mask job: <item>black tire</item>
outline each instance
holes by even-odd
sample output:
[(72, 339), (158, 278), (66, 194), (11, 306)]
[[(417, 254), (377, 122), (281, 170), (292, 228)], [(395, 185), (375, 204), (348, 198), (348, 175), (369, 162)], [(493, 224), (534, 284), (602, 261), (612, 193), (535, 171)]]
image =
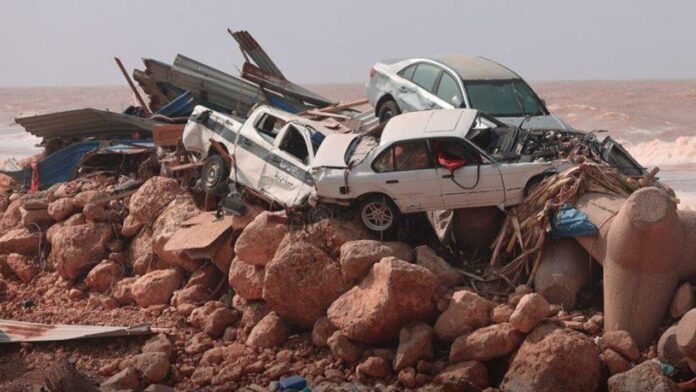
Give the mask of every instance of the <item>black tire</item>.
[(380, 106), (378, 116), (380, 123), (385, 123), (391, 118), (395, 116), (400, 114), (401, 112), (396, 102), (390, 99), (385, 102)]
[(399, 225), (401, 214), (398, 208), (388, 196), (384, 195), (374, 195), (362, 199), (358, 204), (358, 213), (361, 221), (367, 230), (383, 239), (394, 236), (397, 232)]
[(226, 162), (222, 156), (215, 154), (207, 157), (201, 173), (201, 179), (203, 188), (205, 192), (213, 195), (220, 196), (227, 194), (228, 190), (229, 174), (229, 169)]

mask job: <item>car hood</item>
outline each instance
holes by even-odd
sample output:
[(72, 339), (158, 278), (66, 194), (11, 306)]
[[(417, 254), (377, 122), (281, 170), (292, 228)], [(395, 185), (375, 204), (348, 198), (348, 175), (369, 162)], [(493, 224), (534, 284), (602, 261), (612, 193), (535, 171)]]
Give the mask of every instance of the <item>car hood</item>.
[(358, 136), (354, 134), (333, 134), (326, 137), (319, 148), (316, 155), (312, 161), (311, 168), (327, 167), (338, 168), (344, 168), (348, 166), (345, 160), (346, 151), (350, 145)]
[(524, 121), (523, 128), (528, 129), (550, 129), (571, 130), (575, 129), (552, 114), (536, 116), (528, 118), (525, 122), (525, 117), (496, 117), (496, 119), (509, 125), (517, 127)]

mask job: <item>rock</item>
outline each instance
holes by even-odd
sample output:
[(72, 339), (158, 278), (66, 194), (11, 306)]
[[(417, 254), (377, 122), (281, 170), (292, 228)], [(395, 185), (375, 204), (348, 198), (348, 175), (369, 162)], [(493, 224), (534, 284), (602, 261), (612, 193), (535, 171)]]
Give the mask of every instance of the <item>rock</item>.
[(214, 347), (204, 352), (200, 362), (198, 366), (209, 365), (217, 365), (223, 362), (224, 358), (225, 348), (223, 347)]
[(606, 349), (600, 354), (600, 358), (605, 364), (609, 370), (610, 375), (612, 375), (624, 372), (631, 368), (631, 364), (619, 354), (615, 351), (611, 349)]
[(540, 324), (527, 337), (513, 358), (502, 382), (499, 387), (502, 392), (550, 392), (565, 391), (572, 392), (597, 391), (601, 376), (601, 364), (599, 358), (599, 350), (592, 340), (584, 334), (551, 324)]
[(407, 388), (416, 388), (416, 371), (412, 368), (407, 368), (402, 370), (398, 374), (397, 379)]
[(509, 322), (511, 316), (515, 309), (506, 304), (500, 304), (495, 307), (491, 310), (490, 317), (491, 322), (497, 324), (507, 322)]
[(682, 317), (677, 325), (676, 336), (676, 341), (680, 351), (687, 357), (696, 358), (696, 309), (692, 309), (682, 316)]
[(134, 367), (127, 367), (126, 368), (117, 373), (105, 381), (100, 386), (101, 391), (111, 391), (132, 390), (137, 388), (139, 384), (139, 373)]
[(545, 318), (546, 318), (550, 311), (550, 305), (541, 295), (534, 293), (525, 294), (520, 300), (510, 318), (510, 323), (521, 332), (528, 333)]
[(358, 342), (356, 342), (344, 335), (340, 331), (336, 331), (327, 341), (330, 350), (335, 357), (351, 364), (357, 362), (360, 358), (364, 350), (364, 346)]
[(212, 347), (213, 345), (212, 341), (208, 335), (204, 333), (196, 333), (192, 338), (188, 340), (184, 348), (184, 352), (188, 354), (193, 355), (198, 354), (204, 352)]
[(336, 330), (327, 317), (320, 317), (315, 323), (312, 330), (311, 336), (311, 340), (314, 345), (318, 347), (323, 347), (327, 346), (327, 340)]
[(427, 324), (421, 323), (414, 324), (402, 327), (399, 336), (399, 343), (394, 361), (394, 369), (398, 371), (408, 367), (413, 367), (420, 359), (431, 359), (434, 353), (432, 344), (433, 336), (433, 329)]
[(167, 358), (171, 358), (174, 352), (174, 346), (166, 335), (162, 333), (160, 333), (147, 340), (140, 350), (144, 353), (148, 353), (157, 352), (165, 354)]
[(73, 202), (76, 207), (80, 209), (84, 208), (88, 204), (107, 198), (110, 195), (106, 192), (98, 190), (88, 190), (82, 192), (78, 194), (73, 198)]
[(287, 375), (292, 372), (291, 369), (290, 364), (286, 362), (283, 362), (276, 364), (265, 370), (264, 374), (268, 379), (273, 380), (279, 380), (282, 376)]
[(255, 218), (242, 232), (235, 243), (234, 252), (240, 259), (249, 264), (260, 266), (264, 266), (272, 260), (280, 243), (285, 235), (288, 231), (287, 222), (287, 216), (283, 213), (274, 213), (265, 211), (258, 214)]
[(162, 213), (158, 216), (153, 225), (152, 244), (152, 250), (160, 259), (171, 266), (179, 266), (190, 272), (195, 271), (200, 265), (200, 263), (192, 259), (182, 251), (166, 251), (165, 246), (174, 233), (180, 228), (180, 224), (190, 218), (194, 217), (200, 213), (193, 200), (189, 194), (184, 196), (178, 196), (167, 205)]
[(354, 287), (336, 300), (328, 309), (327, 316), (333, 325), (339, 328), (346, 336), (359, 341), (370, 343), (385, 342), (395, 339), (401, 327), (410, 323), (430, 320), (436, 312), (432, 299), (438, 286), (436, 277), (425, 268), (388, 256), (373, 266), (370, 272), (359, 285)]
[(657, 345), (657, 351), (658, 357), (661, 361), (677, 367), (683, 367), (686, 358), (679, 348), (677, 341), (677, 331), (678, 327), (677, 325), (673, 325), (664, 332), (660, 338)]
[(669, 312), (672, 317), (673, 318), (677, 319), (684, 315), (688, 311), (694, 307), (694, 299), (693, 292), (689, 283), (690, 282), (683, 282), (677, 289), (674, 294), (670, 307)]
[(248, 300), (258, 300), (263, 298), (263, 288), (265, 273), (265, 269), (262, 267), (252, 265), (242, 261), (237, 256), (230, 265), (229, 272), (229, 283), (234, 289), (236, 293)]
[(52, 262), (60, 276), (66, 279), (76, 279), (84, 275), (95, 265), (107, 255), (106, 245), (113, 237), (113, 233), (111, 225), (102, 223), (90, 224), (89, 223), (75, 226), (65, 226), (56, 231), (51, 240), (52, 249), (49, 258)]
[(413, 259), (413, 251), (407, 244), (400, 242), (384, 242), (372, 240), (356, 240), (345, 242), (340, 249), (340, 258), (341, 272), (343, 277), (346, 282), (350, 282), (357, 283), (369, 272), (373, 264), (377, 263), (384, 257), (392, 256), (405, 261), (411, 262)]
[(44, 227), (53, 223), (54, 221), (52, 217), (48, 213), (47, 209), (32, 209), (28, 210), (24, 208), (20, 208), (20, 224), (25, 227), (29, 228), (35, 225), (39, 226)]
[(164, 270), (159, 270), (151, 272), (137, 279), (133, 284), (131, 289), (133, 298), (138, 305), (143, 308), (154, 305), (164, 304), (168, 304), (172, 293), (183, 283), (184, 275), (180, 269), (175, 268)]
[(360, 374), (366, 376), (380, 378), (384, 378), (388, 376), (391, 371), (391, 367), (388, 361), (381, 357), (371, 356), (357, 366), (356, 371)]
[(213, 288), (217, 287), (224, 277), (222, 275), (216, 267), (210, 263), (205, 264), (191, 274), (186, 284), (186, 287), (194, 285), (201, 285)]
[(174, 293), (173, 300), (173, 304), (176, 306), (187, 304), (196, 305), (201, 305), (210, 300), (213, 294), (209, 286), (198, 284), (190, 286), (188, 284), (185, 288)]
[(426, 268), (432, 272), (437, 277), (440, 284), (447, 287), (455, 286), (461, 282), (462, 278), (460, 274), (446, 261), (440, 257), (429, 247), (425, 245), (415, 247), (415, 259), (417, 264)]
[(485, 388), (489, 386), (488, 372), (485, 365), (477, 361), (466, 361), (451, 365), (446, 368), (436, 376), (434, 380), (436, 384), (451, 385), (459, 390), (464, 390), (465, 392), (466, 383), (472, 384), (480, 388)]
[(127, 366), (131, 366), (140, 372), (143, 378), (149, 383), (154, 383), (165, 379), (170, 369), (170, 363), (169, 358), (166, 354), (159, 352), (149, 352), (136, 355), (125, 361)]
[(172, 388), (168, 386), (161, 384), (152, 384), (148, 386), (148, 387), (144, 389), (144, 392), (174, 392), (176, 391)]
[(118, 304), (122, 305), (126, 305), (130, 304), (134, 302), (132, 291), (132, 287), (137, 279), (136, 277), (130, 277), (122, 279), (115, 284), (114, 289), (112, 293), (112, 297), (116, 300)]
[(275, 312), (271, 312), (264, 317), (251, 331), (246, 341), (246, 345), (255, 348), (269, 348), (282, 345), (288, 337), (289, 333), (288, 329), (284, 323)]
[(290, 322), (304, 328), (311, 328), (316, 320), (323, 316), (332, 302), (345, 292), (347, 288), (342, 279), (339, 264), (318, 248), (306, 242), (300, 242), (286, 247), (278, 252), (270, 263), (266, 265), (263, 292), (263, 298), (272, 309), (279, 315)]
[(215, 375), (216, 375), (217, 371), (213, 366), (197, 366), (190, 378), (191, 382), (195, 385), (199, 387), (205, 386), (210, 384)]
[(14, 229), (7, 232), (0, 237), (0, 254), (17, 253), (27, 255), (33, 255), (38, 254), (41, 239), (41, 235), (39, 231), (34, 232), (26, 228), (22, 228), (18, 229)]
[(212, 384), (217, 385), (239, 381), (244, 374), (243, 367), (239, 364), (233, 364), (224, 367), (220, 370), (218, 374), (213, 377)]
[(125, 237), (130, 238), (136, 235), (141, 228), (143, 227), (144, 223), (138, 221), (134, 216), (129, 214), (124, 220), (123, 225), (121, 229), (121, 234)]
[(232, 260), (235, 258), (234, 247), (236, 243), (237, 235), (236, 233), (230, 233), (227, 237), (222, 239), (220, 244), (213, 254), (211, 258), (211, 262), (225, 275), (223, 276), (228, 276)]
[(175, 179), (156, 176), (146, 181), (130, 198), (128, 208), (130, 212), (129, 216), (141, 223), (148, 223), (153, 222), (163, 209), (177, 196), (184, 192)]
[(634, 362), (640, 359), (640, 352), (635, 341), (627, 331), (615, 330), (616, 331), (605, 332), (602, 339), (604, 346), (614, 350), (629, 360)]
[(22, 283), (29, 283), (39, 272), (39, 268), (34, 259), (17, 253), (12, 253), (7, 256), (6, 263), (11, 270), (19, 279)]
[(450, 362), (454, 363), (466, 360), (473, 360), (486, 361), (507, 355), (511, 353), (518, 348), (523, 339), (523, 335), (518, 331), (509, 323), (501, 323), (478, 329), (470, 333), (458, 337), (453, 343), (450, 350), (449, 358)]
[(109, 260), (104, 260), (96, 266), (92, 268), (85, 279), (85, 283), (89, 286), (92, 291), (103, 292), (108, 290), (118, 281), (124, 276), (124, 267), (113, 261)]
[(637, 391), (670, 392), (676, 392), (681, 391), (672, 380), (663, 374), (660, 364), (652, 361), (646, 361), (628, 371), (611, 376), (608, 381), (608, 390), (611, 392), (632, 392)]
[(232, 325), (239, 320), (239, 313), (233, 310), (225, 308), (217, 308), (205, 319), (203, 331), (213, 338), (219, 337), (227, 327)]
[(224, 307), (223, 303), (219, 301), (207, 301), (204, 305), (193, 310), (187, 320), (187, 322), (197, 329), (203, 329), (205, 323), (209, 316), (216, 310)]
[(109, 222), (111, 217), (109, 210), (102, 205), (90, 203), (84, 207), (83, 212), (85, 218), (91, 221), (96, 222)]
[(435, 335), (442, 340), (451, 341), (465, 333), (469, 332), (474, 329), (483, 327), (489, 324), (490, 320), (490, 312), (493, 305), (491, 302), (468, 290), (461, 290), (454, 293), (450, 302), (447, 308), (440, 316), (437, 320), (434, 326)]

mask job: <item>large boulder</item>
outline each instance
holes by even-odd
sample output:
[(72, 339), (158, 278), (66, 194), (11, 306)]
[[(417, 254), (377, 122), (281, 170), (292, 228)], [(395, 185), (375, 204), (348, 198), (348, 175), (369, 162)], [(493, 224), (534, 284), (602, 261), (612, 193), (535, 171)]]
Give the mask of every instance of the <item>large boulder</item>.
[(420, 265), (430, 270), (438, 279), (441, 285), (448, 287), (454, 286), (460, 283), (463, 277), (446, 261), (437, 255), (433, 249), (425, 245), (415, 247), (415, 262)]
[(7, 265), (18, 278), (24, 283), (30, 282), (39, 271), (39, 266), (34, 258), (15, 253), (12, 253), (7, 256), (6, 263)]
[(465, 333), (469, 332), (474, 329), (484, 327), (490, 323), (490, 312), (493, 307), (493, 303), (473, 292), (466, 290), (461, 290), (454, 293), (450, 302), (446, 310), (440, 315), (435, 324), (434, 329), (435, 335), (442, 340), (451, 341)]
[(147, 181), (130, 197), (129, 206), (130, 216), (137, 221), (143, 223), (151, 223), (174, 198), (184, 192), (175, 179), (157, 176), (154, 176)]
[(453, 363), (468, 360), (486, 361), (510, 354), (519, 346), (523, 339), (523, 335), (518, 331), (509, 323), (501, 323), (478, 329), (468, 334), (463, 335), (457, 338), (453, 343), (450, 350), (449, 360)]
[(373, 266), (370, 272), (359, 285), (354, 287), (335, 301), (329, 309), (327, 315), (333, 325), (340, 329), (342, 333), (351, 338), (362, 342), (375, 343), (395, 340), (401, 328), (410, 323), (422, 321), (426, 322), (432, 319), (436, 311), (432, 300), (438, 285), (437, 279), (428, 269), (388, 256)]
[(344, 243), (340, 249), (340, 258), (341, 272), (346, 282), (358, 282), (369, 272), (372, 265), (380, 261), (382, 258), (392, 256), (405, 261), (411, 262), (413, 259), (413, 251), (409, 245), (401, 242), (384, 242), (373, 240), (356, 240)]
[(370, 237), (363, 227), (355, 224), (351, 222), (327, 218), (315, 223), (307, 225), (300, 229), (292, 231), (285, 235), (276, 252), (281, 252), (283, 248), (301, 241), (311, 244), (322, 250), (334, 259), (338, 260), (340, 255), (340, 249), (342, 245), (349, 241), (364, 239)]
[(181, 223), (199, 214), (200, 212), (189, 194), (184, 196), (178, 196), (168, 204), (164, 210), (155, 221), (153, 225), (152, 244), (152, 251), (163, 261), (172, 266), (179, 266), (190, 272), (195, 271), (200, 265), (200, 263), (192, 259), (182, 251), (166, 251), (165, 246), (168, 241), (179, 228)]
[(33, 255), (38, 254), (41, 237), (41, 233), (38, 231), (33, 231), (26, 228), (22, 228), (18, 229), (14, 229), (9, 231), (0, 238), (0, 254), (17, 253), (28, 255)]
[(263, 211), (241, 232), (234, 246), (234, 251), (237, 257), (249, 264), (260, 266), (264, 266), (272, 260), (280, 243), (285, 235), (288, 231), (287, 218), (285, 214)]
[(550, 324), (541, 324), (528, 335), (512, 361), (499, 389), (504, 392), (552, 392), (562, 391), (575, 392), (596, 391), (600, 383), (601, 373), (600, 352), (592, 339), (581, 333)]
[(614, 375), (608, 379), (608, 392), (631, 392), (638, 391), (661, 392), (677, 392), (682, 390), (669, 378), (664, 375), (660, 364), (652, 361), (645, 361), (634, 368), (625, 372)]
[(50, 203), (48, 207), (48, 213), (56, 222), (61, 221), (78, 211), (78, 207), (73, 202), (72, 198), (64, 197), (65, 198), (60, 198)]
[(51, 240), (52, 249), (49, 257), (60, 276), (66, 279), (76, 279), (86, 274), (96, 264), (107, 256), (108, 252), (106, 245), (113, 237), (113, 231), (111, 225), (102, 223), (96, 223), (71, 226), (63, 226), (52, 235)]
[(170, 269), (154, 271), (144, 275), (136, 280), (131, 287), (132, 297), (139, 306), (144, 308), (149, 306), (163, 304), (168, 304), (171, 296), (174, 291), (180, 287), (184, 279), (184, 273), (178, 268), (170, 268)]
[(298, 242), (279, 250), (273, 259), (265, 268), (265, 277), (263, 287), (263, 298), (273, 310), (286, 320), (292, 323), (305, 328), (311, 328), (316, 320), (323, 316), (331, 303), (347, 290), (341, 276), (339, 264), (318, 248), (306, 242)]
[(229, 271), (229, 283), (236, 293), (248, 300), (258, 300), (263, 298), (263, 288), (265, 273), (265, 269), (262, 267), (248, 264), (237, 257), (231, 263)]

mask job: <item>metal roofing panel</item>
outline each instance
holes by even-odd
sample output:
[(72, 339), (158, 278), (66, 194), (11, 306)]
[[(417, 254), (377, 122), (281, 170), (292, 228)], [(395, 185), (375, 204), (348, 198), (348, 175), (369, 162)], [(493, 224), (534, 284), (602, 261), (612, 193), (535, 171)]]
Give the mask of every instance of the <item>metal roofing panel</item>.
[(89, 108), (61, 112), (16, 118), (15, 121), (21, 125), (30, 133), (38, 137), (97, 137), (106, 136), (110, 137), (121, 136), (130, 136), (137, 131), (151, 134), (151, 127), (159, 123), (149, 119), (119, 113)]
[(44, 324), (25, 322), (12, 320), (0, 319), (0, 343), (30, 342), (53, 341), (59, 341), (77, 339), (144, 335), (152, 334), (149, 325), (131, 327), (111, 326), (74, 325), (54, 324)]
[(230, 31), (231, 34), (238, 43), (242, 51), (251, 58), (258, 67), (266, 73), (281, 80), (286, 80), (286, 78), (264, 50), (248, 31), (238, 31), (233, 33)]

